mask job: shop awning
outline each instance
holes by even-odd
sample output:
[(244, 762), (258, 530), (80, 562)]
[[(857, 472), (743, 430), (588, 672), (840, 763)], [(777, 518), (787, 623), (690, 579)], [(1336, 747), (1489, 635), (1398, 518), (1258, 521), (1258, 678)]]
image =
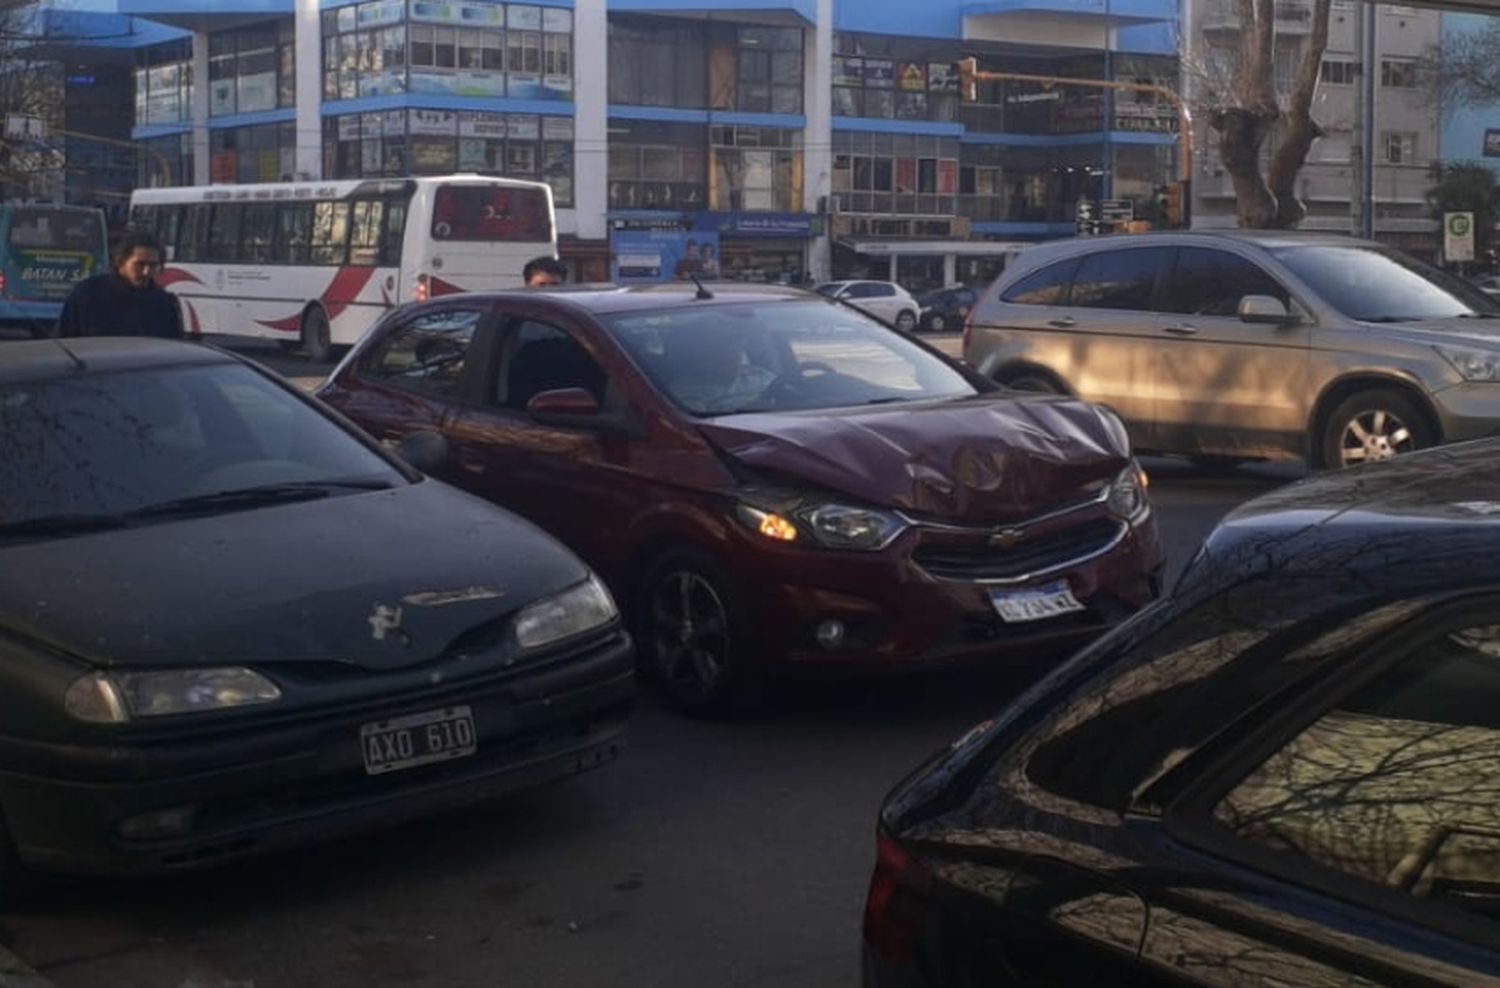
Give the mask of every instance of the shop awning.
[(907, 256), (924, 255), (997, 256), (1016, 252), (1035, 245), (1033, 242), (969, 241), (945, 240), (862, 240), (839, 240), (843, 245), (857, 253), (868, 256)]

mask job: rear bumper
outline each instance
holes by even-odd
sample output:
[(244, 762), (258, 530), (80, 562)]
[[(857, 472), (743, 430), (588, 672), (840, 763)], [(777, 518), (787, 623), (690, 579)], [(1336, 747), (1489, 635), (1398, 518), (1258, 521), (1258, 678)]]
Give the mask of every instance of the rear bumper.
[[(47, 772), (12, 771), (14, 759), (6, 756), (0, 778), (0, 803), (23, 862), (41, 869), (89, 874), (140, 875), (192, 868), (397, 822), (543, 784), (607, 764), (622, 751), (625, 724), (634, 702), (633, 654), (624, 636), (586, 658), (515, 681), (490, 683), (392, 703), (380, 711), (329, 715), (318, 720), (163, 745), (159, 749), (31, 748)], [(360, 724), (458, 704), (472, 708), (478, 738), (476, 755), (374, 777), (364, 773)], [(131, 839), (121, 835), (120, 823), (147, 813), (191, 806), (192, 828), (169, 838)]]

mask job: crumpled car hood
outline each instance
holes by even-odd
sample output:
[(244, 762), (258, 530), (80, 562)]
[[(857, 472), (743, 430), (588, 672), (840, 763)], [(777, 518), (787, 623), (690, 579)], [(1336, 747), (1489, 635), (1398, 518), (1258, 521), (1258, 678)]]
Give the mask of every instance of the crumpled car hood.
[(1130, 463), (1128, 440), (1117, 419), (1103, 409), (1073, 399), (985, 395), (977, 398), (779, 414), (750, 414), (724, 417), (701, 424), (702, 433), (720, 450), (751, 469), (788, 476), (870, 503), (937, 519), (983, 524), (1019, 520), (1081, 501), (1102, 480), (1110, 480)]
[(167, 667), (222, 664), (329, 663), (371, 670), (396, 670), (436, 659), (458, 638), (504, 622), (515, 609), (587, 578), (587, 568), (552, 538), (516, 516), (437, 482), (427, 481), (391, 490), (171, 521), (68, 538), (0, 544), (0, 631), (62, 651), (99, 666)]

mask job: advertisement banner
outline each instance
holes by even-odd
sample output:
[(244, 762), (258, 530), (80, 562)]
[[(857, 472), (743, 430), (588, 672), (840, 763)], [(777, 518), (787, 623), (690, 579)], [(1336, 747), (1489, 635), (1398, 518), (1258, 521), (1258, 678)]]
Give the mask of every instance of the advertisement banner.
[(907, 92), (925, 92), (927, 88), (927, 71), (924, 64), (910, 63), (903, 63), (898, 66), (897, 77), (899, 82), (898, 89)]
[(691, 278), (710, 279), (720, 277), (718, 232), (665, 229), (661, 230), (616, 230), (611, 234), (612, 279), (621, 284), (666, 282)]
[(474, 138), (503, 139), (506, 135), (508, 126), (506, 117), (500, 114), (479, 112), (464, 112), (459, 115), (459, 132), (461, 137)]
[(1487, 157), (1500, 157), (1500, 129), (1487, 129), (1484, 136), (1483, 151), (1483, 155)]
[(866, 87), (886, 89), (893, 88), (894, 84), (895, 62), (884, 60), (865, 59), (864, 64), (864, 82)]
[(409, 133), (414, 135), (454, 137), (457, 127), (457, 114), (451, 111), (424, 109), (414, 109), (410, 111)]

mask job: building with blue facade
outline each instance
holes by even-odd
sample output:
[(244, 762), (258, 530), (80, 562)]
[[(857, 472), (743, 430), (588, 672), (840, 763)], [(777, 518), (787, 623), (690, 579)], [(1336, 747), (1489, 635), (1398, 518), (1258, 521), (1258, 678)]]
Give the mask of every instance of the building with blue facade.
[(476, 171), (546, 180), (556, 192), (564, 255), (580, 278), (606, 278), (622, 245), (646, 233), (709, 245), (714, 265), (730, 276), (760, 279), (842, 276), (895, 277), (912, 288), (989, 277), (1009, 244), (1071, 233), (1079, 199), (1127, 199), (1149, 214), (1155, 187), (1174, 178), (1175, 112), (1157, 100), (1064, 86), (988, 82), (973, 105), (960, 102), (953, 62), (974, 55), (986, 70), (1177, 84), (1177, 0), (852, 0), (386, 0), (87, 0), (88, 13), (73, 0), (56, 47), (72, 58), (129, 65), (128, 134), (145, 148), (139, 182), (222, 183)]

